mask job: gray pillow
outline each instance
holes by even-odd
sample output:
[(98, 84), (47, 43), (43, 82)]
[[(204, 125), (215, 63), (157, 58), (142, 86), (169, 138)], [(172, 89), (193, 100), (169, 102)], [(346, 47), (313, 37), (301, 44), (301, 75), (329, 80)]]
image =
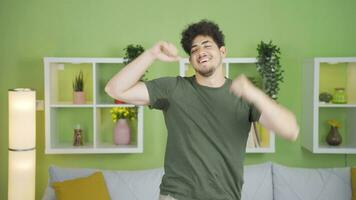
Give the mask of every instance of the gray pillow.
[(248, 165), (244, 167), (244, 184), (242, 190), (241, 199), (244, 200), (273, 200), (273, 196), (272, 175), (272, 165), (269, 161), (268, 163), (259, 164), (255, 165)]
[(351, 200), (351, 189), (350, 168), (309, 169), (285, 167), (274, 163), (272, 168), (273, 182), (273, 188), (275, 200), (346, 200)]
[[(103, 172), (106, 184), (112, 200), (150, 200), (159, 198), (159, 186), (164, 172), (162, 168), (153, 169), (137, 171), (115, 171), (92, 169), (88, 169), (63, 168), (52, 166), (49, 169), (49, 185), (54, 182), (67, 180), (82, 177), (88, 176), (96, 171), (100, 171)], [(55, 200), (54, 190), (49, 186), (46, 190), (43, 200)]]

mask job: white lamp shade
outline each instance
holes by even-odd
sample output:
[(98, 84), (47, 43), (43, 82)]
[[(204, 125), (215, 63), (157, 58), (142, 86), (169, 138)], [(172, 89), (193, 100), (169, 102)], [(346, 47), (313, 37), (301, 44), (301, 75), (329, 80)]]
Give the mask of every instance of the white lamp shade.
[(8, 97), (9, 107), (9, 149), (26, 149), (35, 148), (36, 115), (35, 117), (36, 111), (36, 95), (35, 91), (27, 89), (15, 89), (9, 91)]
[(36, 95), (35, 91), (28, 89), (13, 89), (15, 90), (9, 90), (8, 96), (9, 110), (9, 160), (8, 167), (9, 165), (8, 182), (8, 200), (35, 200), (35, 171), (36, 153), (35, 148), (36, 116)]
[(36, 150), (30, 151), (9, 151), (9, 162), (8, 185), (8, 200), (35, 200), (35, 170)]

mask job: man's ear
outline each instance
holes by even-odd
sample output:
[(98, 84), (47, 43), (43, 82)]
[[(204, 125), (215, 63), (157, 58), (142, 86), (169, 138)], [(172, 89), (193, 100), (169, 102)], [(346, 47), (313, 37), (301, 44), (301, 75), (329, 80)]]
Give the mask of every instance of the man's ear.
[(220, 49), (221, 54), (225, 57), (226, 57), (226, 51), (227, 51), (225, 47), (226, 46), (221, 46)]

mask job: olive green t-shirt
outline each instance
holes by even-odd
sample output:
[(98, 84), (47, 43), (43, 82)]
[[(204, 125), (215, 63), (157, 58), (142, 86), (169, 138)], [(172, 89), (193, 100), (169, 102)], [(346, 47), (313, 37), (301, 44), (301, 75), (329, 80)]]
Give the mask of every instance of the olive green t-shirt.
[(168, 132), (164, 166), (165, 171), (160, 188), (161, 195), (169, 195), (180, 200), (239, 200), (241, 195), (241, 190), (243, 183), (243, 164), (246, 145), (248, 135), (252, 122), (259, 119), (260, 113), (250, 104), (233, 94), (229, 90), (232, 80), (227, 78), (223, 86), (216, 88), (207, 87), (198, 84), (194, 76), (192, 77), (165, 77), (145, 82), (149, 95), (151, 108), (159, 109), (163, 111), (165, 121)]

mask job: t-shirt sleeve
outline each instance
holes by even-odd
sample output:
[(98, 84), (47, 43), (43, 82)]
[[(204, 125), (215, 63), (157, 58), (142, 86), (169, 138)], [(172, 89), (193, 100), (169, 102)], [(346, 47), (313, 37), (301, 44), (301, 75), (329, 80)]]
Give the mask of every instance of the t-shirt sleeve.
[(147, 88), (149, 96), (149, 107), (151, 108), (163, 110), (168, 108), (169, 104), (169, 98), (171, 94), (175, 88), (177, 84), (177, 78), (173, 77), (162, 77), (164, 78), (160, 78), (144, 82)]
[(249, 119), (250, 122), (257, 122), (259, 119), (261, 114), (260, 112), (254, 105), (250, 104)]

